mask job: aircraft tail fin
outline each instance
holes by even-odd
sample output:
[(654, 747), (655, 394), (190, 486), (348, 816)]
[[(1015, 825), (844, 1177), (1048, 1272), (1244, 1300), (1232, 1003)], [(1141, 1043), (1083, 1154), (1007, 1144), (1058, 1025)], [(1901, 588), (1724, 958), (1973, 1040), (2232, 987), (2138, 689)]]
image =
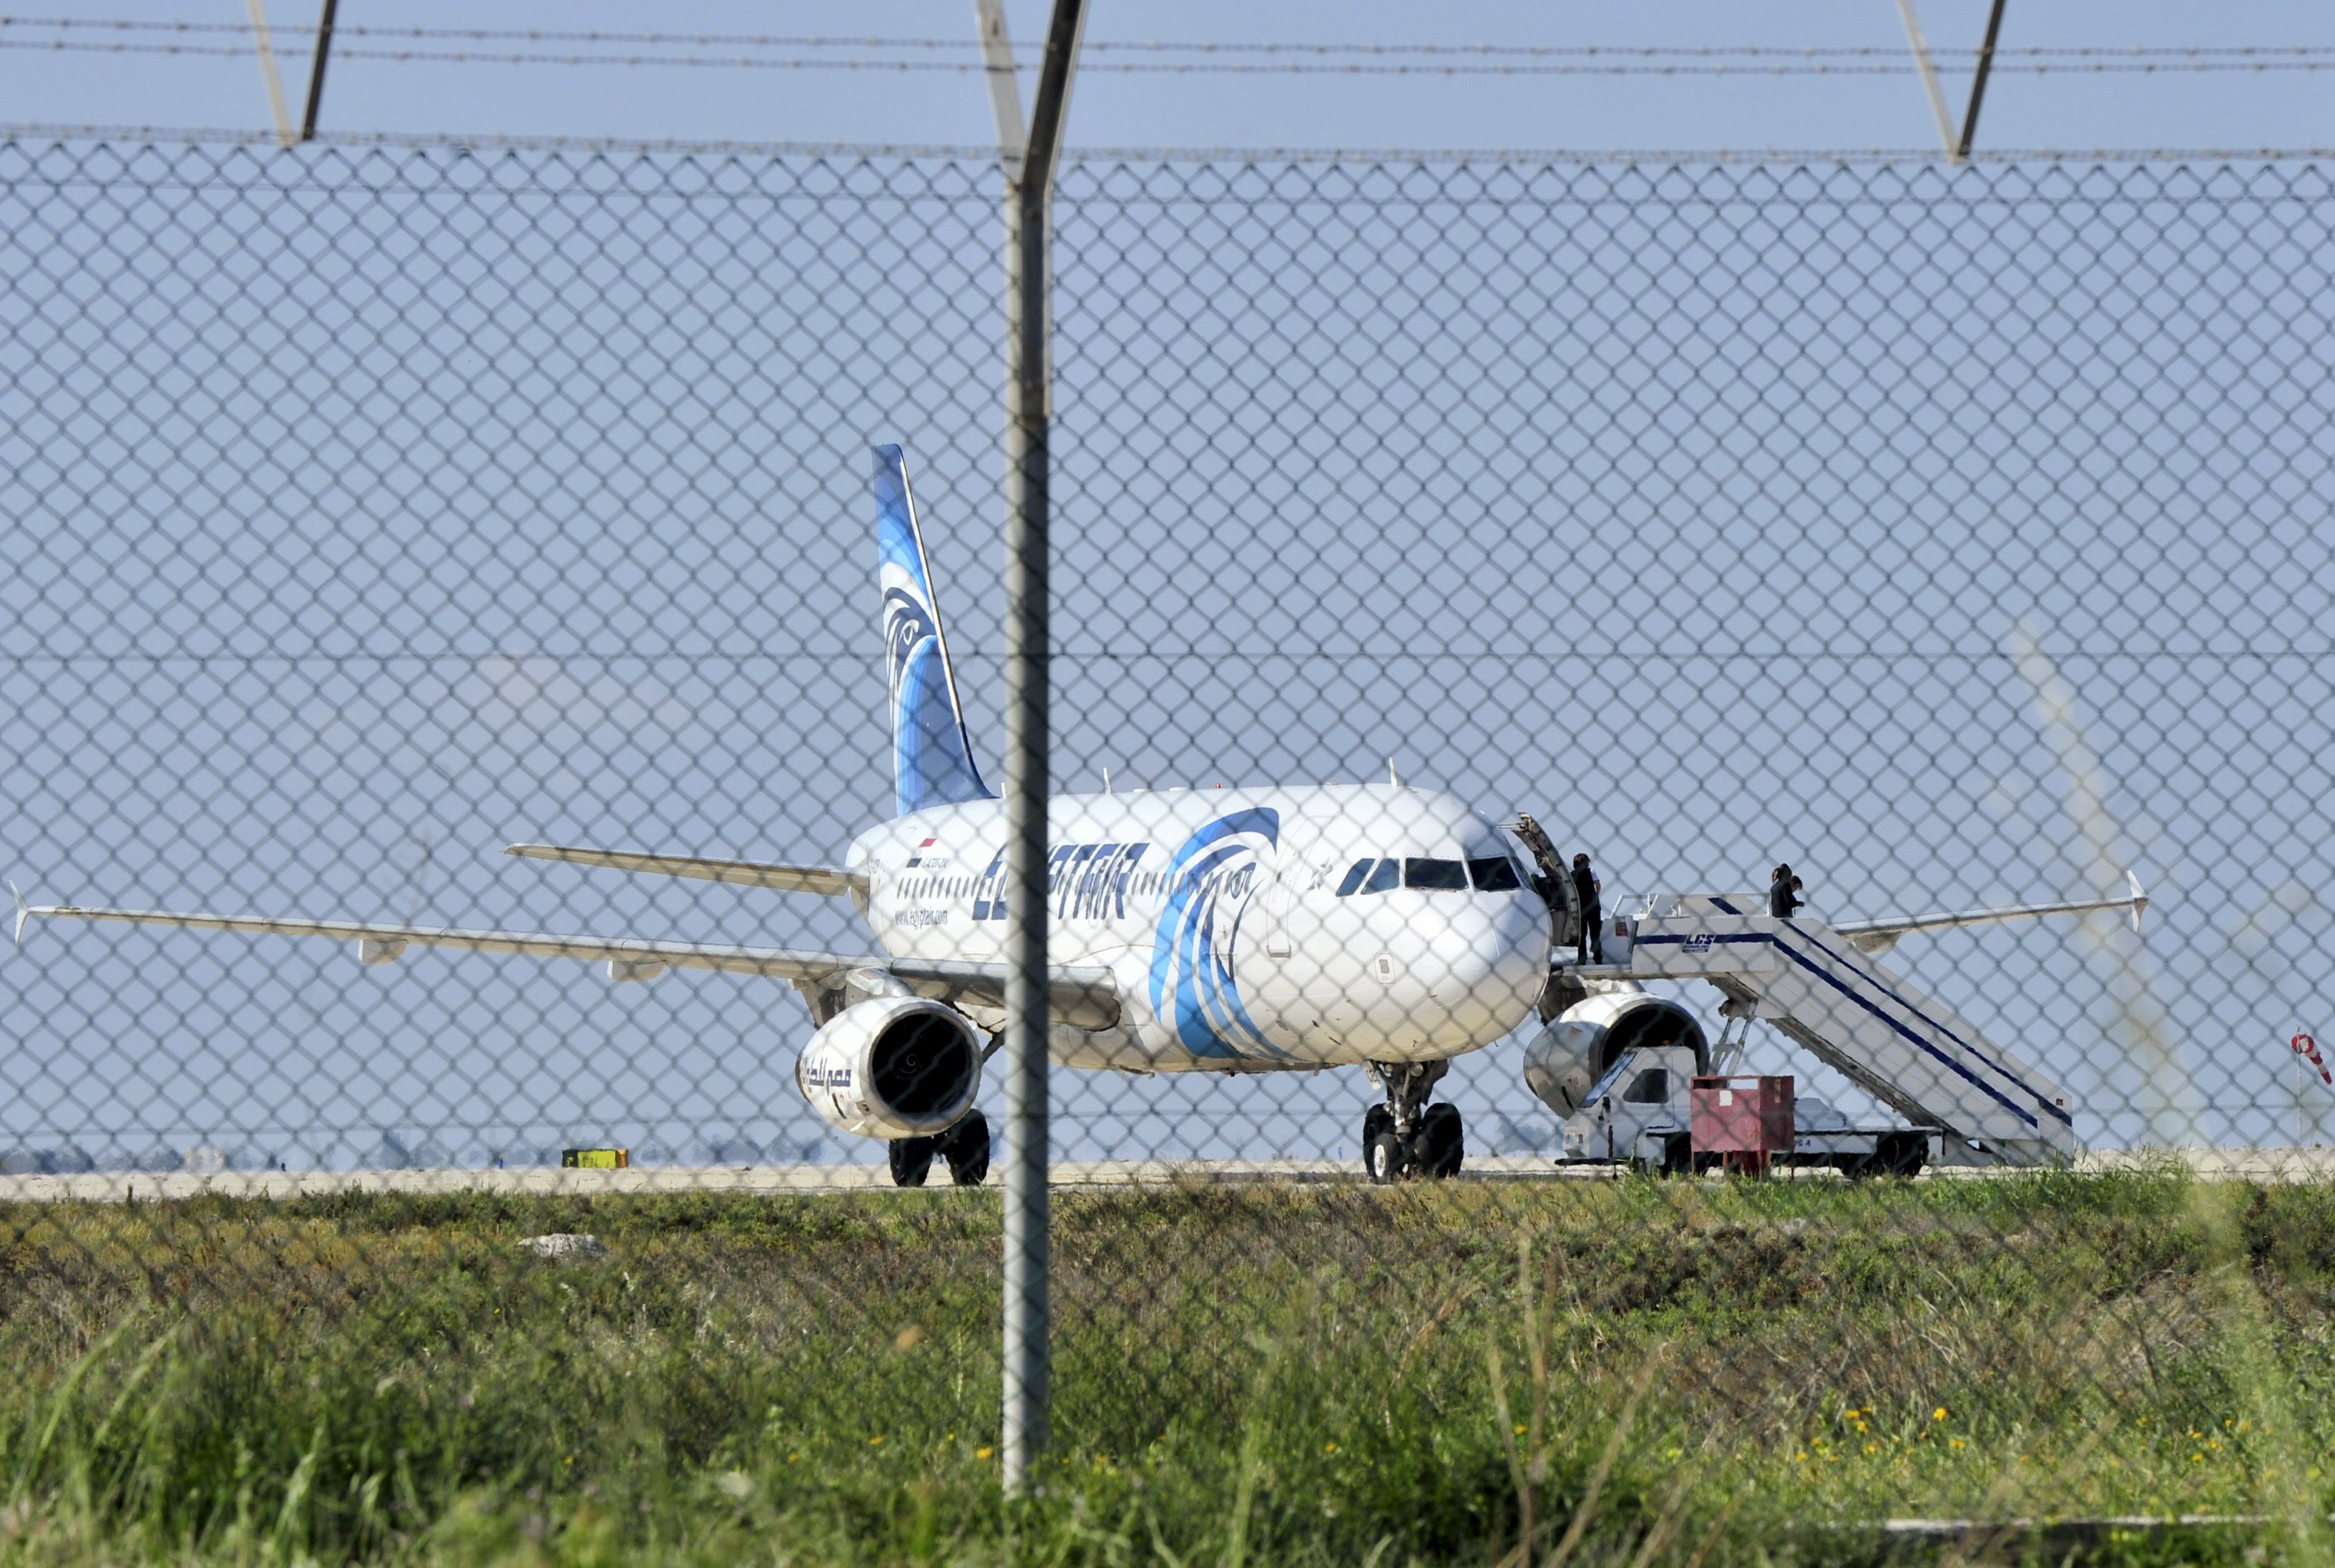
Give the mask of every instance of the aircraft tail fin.
[(973, 756), (900, 446), (885, 444), (873, 449), (883, 629), (887, 650), (897, 811), (904, 815), (930, 806), (991, 798)]

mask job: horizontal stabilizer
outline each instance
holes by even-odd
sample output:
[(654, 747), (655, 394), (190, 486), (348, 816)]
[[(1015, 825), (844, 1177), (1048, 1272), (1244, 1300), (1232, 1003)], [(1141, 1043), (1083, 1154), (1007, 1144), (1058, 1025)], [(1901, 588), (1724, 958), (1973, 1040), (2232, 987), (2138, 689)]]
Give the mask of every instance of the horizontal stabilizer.
[(653, 854), (536, 844), (516, 844), (506, 847), (507, 855), (643, 874), (675, 876), (832, 896), (845, 896), (866, 892), (866, 877), (846, 868)]
[(1910, 933), (2059, 915), (2083, 915), (2107, 911), (2128, 912), (2135, 932), (2140, 929), (2140, 917), (2150, 903), (2136, 876), (2127, 870), (2128, 893), (2125, 897), (2093, 901), (2013, 906), (1834, 924), (1832, 928), (1859, 950), (1871, 954), (1887, 952), (1902, 936)]
[[(20, 908), (19, 923), (34, 916), (146, 924), (178, 929), (330, 938), (355, 943), (363, 963), (392, 963), (410, 946), (605, 962), (612, 980), (646, 980), (662, 967), (690, 968), (783, 979), (814, 989), (838, 982), (851, 969), (867, 969), (891, 974), (921, 996), (993, 1008), (1003, 1006), (1006, 964), (994, 962), (915, 959), (656, 940), (427, 927), (412, 925), (62, 905)], [(1101, 967), (1054, 966), (1049, 970), (1050, 1010), (1060, 1022), (1088, 1029), (1113, 1027), (1120, 1016), (1112, 973)]]

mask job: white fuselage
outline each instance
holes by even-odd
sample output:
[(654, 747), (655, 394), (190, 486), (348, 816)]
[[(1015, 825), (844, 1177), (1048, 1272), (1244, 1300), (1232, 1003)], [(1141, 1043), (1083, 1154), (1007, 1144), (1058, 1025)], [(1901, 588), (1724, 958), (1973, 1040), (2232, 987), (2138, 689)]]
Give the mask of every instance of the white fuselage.
[[(1448, 795), (1391, 785), (1128, 792), (1054, 798), (1049, 804), (1050, 962), (1111, 971), (1122, 1011), (1115, 1029), (1054, 1029), (1051, 1054), (1067, 1065), (1150, 1071), (1264, 1071), (1448, 1058), (1494, 1043), (1528, 1017), (1546, 979), (1550, 927), (1545, 905), (1523, 881), (1521, 859), (1496, 823)], [(1004, 819), (999, 800), (930, 808), (883, 823), (852, 843), (848, 865), (867, 877), (866, 915), (878, 941), (893, 957), (997, 961), (1004, 956)], [(1399, 862), (1402, 874), (1354, 875), (1362, 862)], [(972, 1007), (975, 1022), (994, 1030), (1003, 1017)]]

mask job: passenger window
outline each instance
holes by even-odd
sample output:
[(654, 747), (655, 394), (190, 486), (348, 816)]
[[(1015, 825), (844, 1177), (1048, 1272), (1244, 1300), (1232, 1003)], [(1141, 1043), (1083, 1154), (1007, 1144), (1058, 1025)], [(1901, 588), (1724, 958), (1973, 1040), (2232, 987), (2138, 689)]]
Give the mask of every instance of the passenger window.
[(1467, 891), (1468, 885), (1465, 868), (1460, 860), (1413, 857), (1405, 862), (1405, 885), (1410, 888), (1439, 890)]
[(1354, 895), (1375, 863), (1368, 858), (1357, 862), (1351, 867), (1336, 888), (1336, 896), (1346, 897)]
[(1521, 891), (1522, 884), (1516, 866), (1510, 857), (1503, 856), (1469, 858), (1468, 865), (1475, 888), (1481, 893)]
[(1666, 1100), (1668, 1096), (1667, 1070), (1654, 1067), (1640, 1072), (1623, 1096), (1624, 1102), (1633, 1104), (1660, 1104)]
[(1393, 889), (1399, 883), (1400, 864), (1398, 860), (1389, 858), (1378, 862), (1360, 891), (1365, 894), (1377, 894)]

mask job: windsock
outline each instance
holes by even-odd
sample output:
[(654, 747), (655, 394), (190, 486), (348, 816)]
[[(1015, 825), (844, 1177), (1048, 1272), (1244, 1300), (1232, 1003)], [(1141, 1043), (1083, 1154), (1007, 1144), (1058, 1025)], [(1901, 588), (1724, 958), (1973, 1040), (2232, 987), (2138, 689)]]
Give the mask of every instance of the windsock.
[(2309, 1060), (2320, 1072), (2323, 1080), (2331, 1086), (2335, 1086), (2335, 1074), (2331, 1074), (2312, 1036), (2306, 1032), (2297, 1032), (2290, 1041), (2291, 1049)]

